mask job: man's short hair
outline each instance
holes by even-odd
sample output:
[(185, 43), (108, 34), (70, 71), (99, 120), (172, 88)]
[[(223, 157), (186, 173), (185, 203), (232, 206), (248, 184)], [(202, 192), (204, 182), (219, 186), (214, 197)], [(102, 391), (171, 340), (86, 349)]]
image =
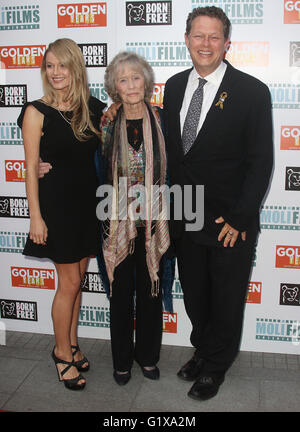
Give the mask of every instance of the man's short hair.
[(230, 37), (229, 36), (231, 28), (231, 23), (229, 19), (222, 9), (214, 6), (208, 6), (206, 7), (200, 7), (196, 8), (190, 13), (189, 14), (186, 23), (186, 33), (188, 37), (189, 35), (191, 30), (192, 24), (192, 22), (196, 17), (201, 16), (207, 16), (213, 18), (219, 19), (222, 22), (225, 41), (226, 40)]

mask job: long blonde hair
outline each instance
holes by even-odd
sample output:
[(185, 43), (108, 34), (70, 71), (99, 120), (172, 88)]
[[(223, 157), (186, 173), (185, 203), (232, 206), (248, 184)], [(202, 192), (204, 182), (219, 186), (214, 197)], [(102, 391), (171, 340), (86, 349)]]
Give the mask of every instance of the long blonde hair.
[(77, 44), (73, 40), (66, 38), (61, 38), (49, 44), (49, 45), (44, 55), (41, 67), (41, 73), (45, 97), (48, 104), (55, 107), (59, 104), (56, 92), (50, 84), (46, 74), (46, 59), (47, 55), (50, 50), (60, 62), (70, 71), (71, 81), (69, 90), (63, 101), (70, 104), (69, 110), (73, 112), (71, 122), (71, 126), (75, 136), (78, 140), (83, 141), (87, 140), (91, 137), (90, 130), (98, 135), (100, 134), (94, 127), (90, 118), (90, 113), (88, 103), (90, 95), (84, 61), (81, 51)]

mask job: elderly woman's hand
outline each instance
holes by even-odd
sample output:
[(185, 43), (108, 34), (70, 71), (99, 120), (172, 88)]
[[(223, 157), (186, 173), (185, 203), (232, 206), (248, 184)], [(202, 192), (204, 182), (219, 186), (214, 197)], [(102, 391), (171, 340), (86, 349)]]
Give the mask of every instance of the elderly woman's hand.
[(47, 174), (52, 168), (51, 164), (47, 162), (43, 162), (41, 158), (40, 158), (39, 162), (38, 171), (38, 178), (43, 178), (45, 174)]
[(119, 104), (113, 103), (103, 114), (103, 116), (108, 118), (110, 121), (114, 121), (115, 118), (117, 114), (117, 112), (121, 105), (119, 102)]

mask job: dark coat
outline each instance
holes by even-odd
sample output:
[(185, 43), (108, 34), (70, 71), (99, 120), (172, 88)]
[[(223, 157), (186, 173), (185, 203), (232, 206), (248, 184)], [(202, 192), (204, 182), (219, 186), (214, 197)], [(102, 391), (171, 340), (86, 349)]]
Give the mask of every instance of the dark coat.
[[(240, 231), (247, 231), (247, 239), (255, 238), (259, 228), (259, 210), (268, 186), (273, 164), (272, 114), (271, 99), (268, 87), (257, 79), (234, 68), (227, 62), (227, 68), (220, 86), (202, 127), (190, 151), (185, 156), (183, 153), (180, 126), (180, 112), (188, 79), (191, 69), (179, 73), (171, 77), (166, 83), (164, 98), (164, 110), (169, 173), (171, 185), (204, 185), (204, 226), (202, 230), (190, 233), (195, 241), (202, 244), (218, 244), (217, 238), (222, 226), (215, 223), (215, 219), (221, 216), (234, 228)], [(177, 239), (184, 228), (183, 221), (170, 221), (170, 235)], [(223, 103), (223, 109), (217, 104), (223, 91), (228, 94)]]

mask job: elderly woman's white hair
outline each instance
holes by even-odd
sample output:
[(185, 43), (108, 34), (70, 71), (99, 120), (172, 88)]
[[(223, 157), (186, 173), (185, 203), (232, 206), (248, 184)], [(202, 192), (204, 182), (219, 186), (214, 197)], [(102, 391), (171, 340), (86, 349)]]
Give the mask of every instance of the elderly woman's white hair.
[(145, 59), (145, 58), (133, 52), (123, 51), (125, 52), (121, 52), (115, 56), (106, 69), (104, 80), (105, 88), (108, 94), (115, 103), (119, 103), (122, 102), (117, 92), (116, 87), (116, 82), (117, 74), (121, 71), (124, 66), (128, 66), (142, 74), (144, 78), (145, 82), (145, 100), (149, 100), (152, 96), (154, 83), (154, 73), (152, 68), (149, 64)]

